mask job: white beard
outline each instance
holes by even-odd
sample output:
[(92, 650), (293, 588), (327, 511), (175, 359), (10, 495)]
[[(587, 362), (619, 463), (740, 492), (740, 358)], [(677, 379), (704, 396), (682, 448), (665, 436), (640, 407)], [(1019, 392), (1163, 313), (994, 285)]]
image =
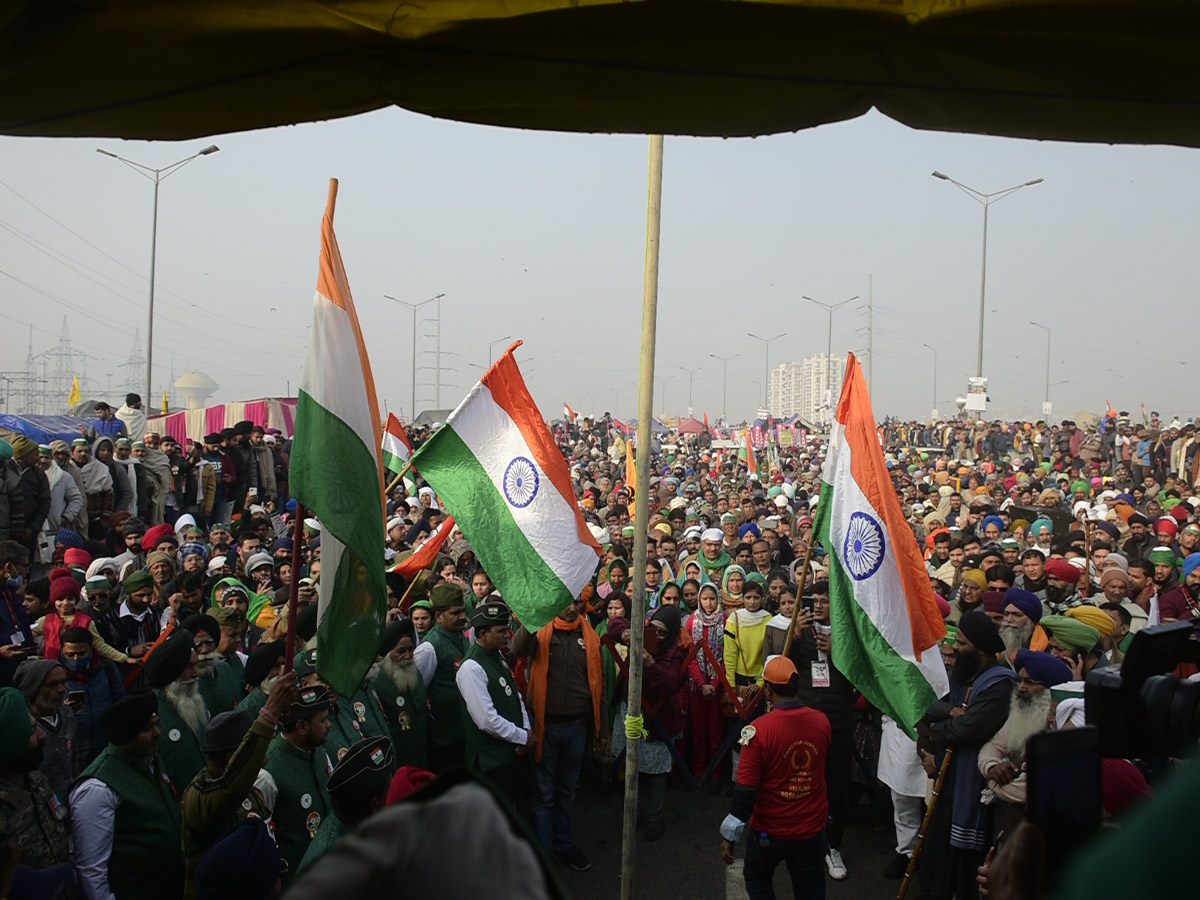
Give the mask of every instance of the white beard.
[(400, 693), (407, 695), (412, 694), (417, 685), (417, 680), (421, 678), (421, 674), (414, 664), (401, 665), (396, 663), (390, 656), (385, 656), (380, 662), (380, 673), (388, 678)]
[(185, 681), (179, 680), (167, 686), (164, 693), (184, 721), (197, 737), (203, 737), (203, 731), (209, 719), (209, 714), (203, 698), (198, 694), (198, 680)]
[(1010, 704), (1010, 715), (1003, 728), (1006, 733), (1006, 747), (1009, 759), (1015, 763), (1019, 763), (1023, 759), (1026, 743), (1029, 737), (1048, 728), (1048, 719), (1052, 700), (1050, 690), (1045, 690), (1029, 696), (1027, 700), (1015, 691)]
[(198, 655), (198, 672), (201, 677), (206, 677), (212, 674), (218, 661), (223, 659), (222, 654), (216, 651)]
[(260, 683), (259, 688), (264, 694), (269, 694), (278, 681), (280, 676), (269, 676)]
[(999, 632), (1007, 650), (1012, 651), (1028, 648), (1035, 628), (1031, 621), (1023, 625), (1004, 623), (999, 626)]

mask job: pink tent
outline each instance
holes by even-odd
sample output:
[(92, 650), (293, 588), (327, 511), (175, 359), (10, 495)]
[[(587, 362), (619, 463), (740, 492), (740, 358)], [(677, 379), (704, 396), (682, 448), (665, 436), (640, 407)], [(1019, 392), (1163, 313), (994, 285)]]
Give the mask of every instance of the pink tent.
[(705, 430), (703, 423), (694, 418), (683, 419), (679, 426), (678, 431), (682, 434), (702, 434)]
[(265, 398), (250, 401), (234, 402), (196, 409), (185, 410), (149, 418), (149, 429), (172, 437), (182, 444), (187, 439), (200, 442), (209, 433), (218, 432), (243, 420), (248, 420), (257, 425), (278, 429), (286, 438), (293, 436), (296, 404), (296, 398)]

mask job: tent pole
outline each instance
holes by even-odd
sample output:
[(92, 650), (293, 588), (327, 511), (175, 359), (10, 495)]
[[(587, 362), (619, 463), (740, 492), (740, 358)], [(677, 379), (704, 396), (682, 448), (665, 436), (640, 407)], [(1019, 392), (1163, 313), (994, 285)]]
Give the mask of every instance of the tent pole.
[[(643, 298), (643, 320), (639, 388), (636, 456), (637, 478), (635, 505), (634, 588), (629, 661), (627, 715), (639, 715), (642, 709), (643, 651), (643, 625), (646, 613), (645, 578), (646, 566), (651, 434), (655, 359), (664, 136), (657, 134), (649, 137), (649, 176)], [(641, 737), (630, 737), (627, 743), (625, 789), (622, 836), (621, 900), (632, 900), (634, 893), (635, 832), (638, 796), (638, 768), (641, 746)], [(615, 723), (615, 727), (624, 727), (623, 723)]]

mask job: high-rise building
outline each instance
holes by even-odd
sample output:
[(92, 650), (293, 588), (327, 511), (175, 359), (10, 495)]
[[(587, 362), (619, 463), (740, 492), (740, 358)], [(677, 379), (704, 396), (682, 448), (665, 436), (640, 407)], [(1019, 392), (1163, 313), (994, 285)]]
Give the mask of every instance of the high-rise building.
[(829, 357), (822, 353), (807, 358), (803, 361), (797, 391), (796, 412), (806, 419), (814, 423), (830, 421), (841, 391), (846, 361), (845, 357), (836, 353)]
[(799, 363), (782, 363), (769, 372), (768, 407), (769, 414), (776, 418), (785, 419), (794, 415), (800, 411), (800, 389), (802, 368)]

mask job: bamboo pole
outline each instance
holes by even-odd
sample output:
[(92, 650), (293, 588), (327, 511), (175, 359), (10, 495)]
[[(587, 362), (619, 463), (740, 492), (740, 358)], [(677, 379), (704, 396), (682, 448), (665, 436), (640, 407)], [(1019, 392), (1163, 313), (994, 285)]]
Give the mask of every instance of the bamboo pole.
[[(627, 715), (636, 715), (641, 712), (643, 671), (643, 626), (646, 609), (645, 584), (650, 464), (651, 430), (653, 402), (662, 188), (663, 135), (650, 135), (647, 216), (643, 295), (643, 314), (636, 455), (637, 481), (635, 500), (634, 589), (630, 639)], [(620, 894), (621, 900), (632, 900), (634, 893), (635, 834), (638, 793), (638, 767), (642, 739), (635, 737), (627, 741), (625, 791), (623, 816)]]
[(302, 540), (302, 525), (305, 515), (305, 507), (297, 501), (293, 531), (292, 566), (291, 581), (289, 587), (288, 612), (288, 626), (285, 641), (285, 654), (283, 672), (292, 672), (295, 647), (299, 580)]
[(802, 605), (802, 597), (808, 578), (814, 540), (810, 537), (807, 542), (802, 571), (802, 583), (797, 586), (797, 595), (790, 624), (781, 656), (788, 658), (800, 609)]
[(400, 471), (391, 482), (387, 484), (384, 493), (385, 503), (387, 498), (408, 471), (412, 469), (412, 463), (410, 459), (404, 465)]
[[(950, 762), (954, 752), (953, 747), (948, 747), (939, 770), (938, 776), (935, 782), (931, 799), (921, 825), (913, 851), (897, 896), (897, 900), (904, 900), (921, 852), (923, 847), (929, 825), (947, 775)], [(966, 709), (970, 699), (971, 689), (969, 689), (961, 707)]]

